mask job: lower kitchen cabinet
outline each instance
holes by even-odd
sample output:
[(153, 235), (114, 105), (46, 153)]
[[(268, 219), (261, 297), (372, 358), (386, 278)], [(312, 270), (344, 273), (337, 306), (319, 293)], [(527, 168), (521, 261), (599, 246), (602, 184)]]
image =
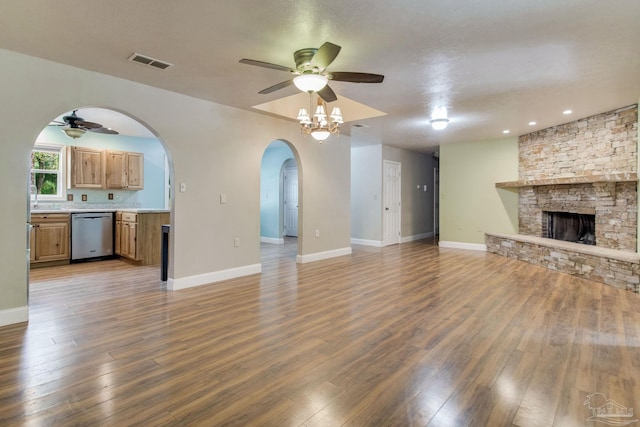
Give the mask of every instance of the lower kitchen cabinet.
[(116, 216), (115, 245), (115, 250), (116, 254), (141, 264), (142, 265), (153, 265), (160, 264), (161, 258), (161, 228), (162, 224), (166, 224), (170, 221), (168, 212), (135, 212), (117, 211)]
[(70, 261), (70, 214), (31, 214), (30, 249), (31, 263), (40, 263), (54, 261)]

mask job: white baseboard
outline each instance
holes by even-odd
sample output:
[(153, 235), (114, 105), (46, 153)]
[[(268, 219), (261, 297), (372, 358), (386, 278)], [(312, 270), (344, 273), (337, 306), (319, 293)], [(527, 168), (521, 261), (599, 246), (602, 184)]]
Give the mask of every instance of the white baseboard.
[(0, 310), (0, 327), (17, 323), (28, 322), (29, 318), (29, 313), (28, 306), (21, 307), (13, 308), (10, 309)]
[(434, 237), (435, 233), (433, 232), (426, 232), (428, 233), (423, 233), (415, 235), (409, 236), (401, 237), (401, 243), (405, 243), (413, 241), (427, 238)]
[(191, 276), (175, 279), (169, 278), (167, 281), (167, 289), (175, 291), (188, 288), (204, 285), (245, 276), (261, 273), (261, 264), (255, 264), (236, 268), (207, 273)]
[(480, 251), (486, 251), (487, 249), (486, 244), (478, 244), (458, 242), (444, 241), (439, 241), (439, 247), (445, 248), (460, 249)]
[(351, 238), (351, 244), (363, 245), (368, 246), (378, 247), (382, 247), (382, 241)]
[(265, 237), (261, 236), (260, 238), (260, 242), (264, 243), (277, 244), (284, 244), (284, 238), (277, 238)]
[(351, 246), (346, 248), (344, 248), (328, 251), (315, 253), (304, 255), (297, 255), (296, 262), (299, 263), (307, 263), (327, 259), (346, 255), (350, 255), (352, 252)]

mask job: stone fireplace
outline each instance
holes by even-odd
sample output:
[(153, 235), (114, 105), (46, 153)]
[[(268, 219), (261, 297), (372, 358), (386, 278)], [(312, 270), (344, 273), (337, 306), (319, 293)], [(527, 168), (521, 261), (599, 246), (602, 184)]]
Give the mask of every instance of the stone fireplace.
[(496, 183), (496, 188), (519, 192), (519, 235), (502, 235), (487, 233), (487, 249), (491, 252), (545, 266), (592, 280), (640, 292), (640, 256), (637, 252), (638, 226), (638, 160), (638, 105), (623, 108), (539, 131), (519, 137), (519, 181)]

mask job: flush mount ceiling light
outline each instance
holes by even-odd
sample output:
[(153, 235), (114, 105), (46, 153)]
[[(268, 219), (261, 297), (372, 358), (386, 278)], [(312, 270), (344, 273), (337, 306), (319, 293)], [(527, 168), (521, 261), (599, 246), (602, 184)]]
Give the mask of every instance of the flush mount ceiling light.
[(294, 78), (293, 81), (294, 85), (300, 90), (304, 92), (317, 92), (321, 90), (326, 86), (328, 82), (328, 78), (326, 76), (318, 74), (303, 74)]
[(67, 136), (73, 139), (76, 139), (81, 137), (85, 134), (86, 130), (82, 128), (68, 126), (61, 129)]
[(431, 119), (429, 122), (434, 130), (442, 130), (446, 128), (450, 120), (446, 118), (434, 118), (436, 119)]
[[(326, 112), (327, 108), (325, 102), (321, 97), (317, 96), (316, 109), (312, 118), (306, 108), (300, 108), (297, 117), (300, 123), (302, 133), (306, 135), (310, 135), (317, 141), (321, 142), (325, 140), (332, 134), (338, 134), (340, 125), (343, 121), (341, 111), (339, 107), (334, 107), (328, 117)], [(309, 111), (313, 111), (313, 92), (310, 92), (310, 106)]]

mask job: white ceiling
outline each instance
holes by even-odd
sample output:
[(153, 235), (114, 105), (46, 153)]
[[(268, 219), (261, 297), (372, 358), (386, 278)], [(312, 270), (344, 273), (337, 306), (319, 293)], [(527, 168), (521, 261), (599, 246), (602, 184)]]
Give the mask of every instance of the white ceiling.
[[(0, 47), (136, 81), (247, 110), (256, 105), (295, 94), (294, 86), (264, 96), (257, 91), (287, 79), (287, 73), (237, 63), (243, 57), (294, 67), (292, 52), (304, 47), (319, 47), (325, 40), (342, 46), (342, 51), (328, 70), (368, 72), (386, 75), (383, 84), (331, 83), (336, 93), (387, 114), (360, 122), (369, 126), (353, 133), (354, 143), (373, 141), (421, 151), (432, 151), (445, 142), (502, 138), (504, 128), (517, 135), (635, 103), (640, 99), (640, 0), (561, 0), (460, 0), (452, 1), (412, 0), (378, 1), (246, 0), (222, 1), (120, 0), (81, 2), (64, 0), (0, 0)], [(126, 61), (134, 51), (175, 64), (164, 71)], [(432, 131), (427, 123), (433, 109), (445, 107), (452, 122), (445, 131)], [(561, 114), (566, 108), (574, 111), (570, 117)]]

